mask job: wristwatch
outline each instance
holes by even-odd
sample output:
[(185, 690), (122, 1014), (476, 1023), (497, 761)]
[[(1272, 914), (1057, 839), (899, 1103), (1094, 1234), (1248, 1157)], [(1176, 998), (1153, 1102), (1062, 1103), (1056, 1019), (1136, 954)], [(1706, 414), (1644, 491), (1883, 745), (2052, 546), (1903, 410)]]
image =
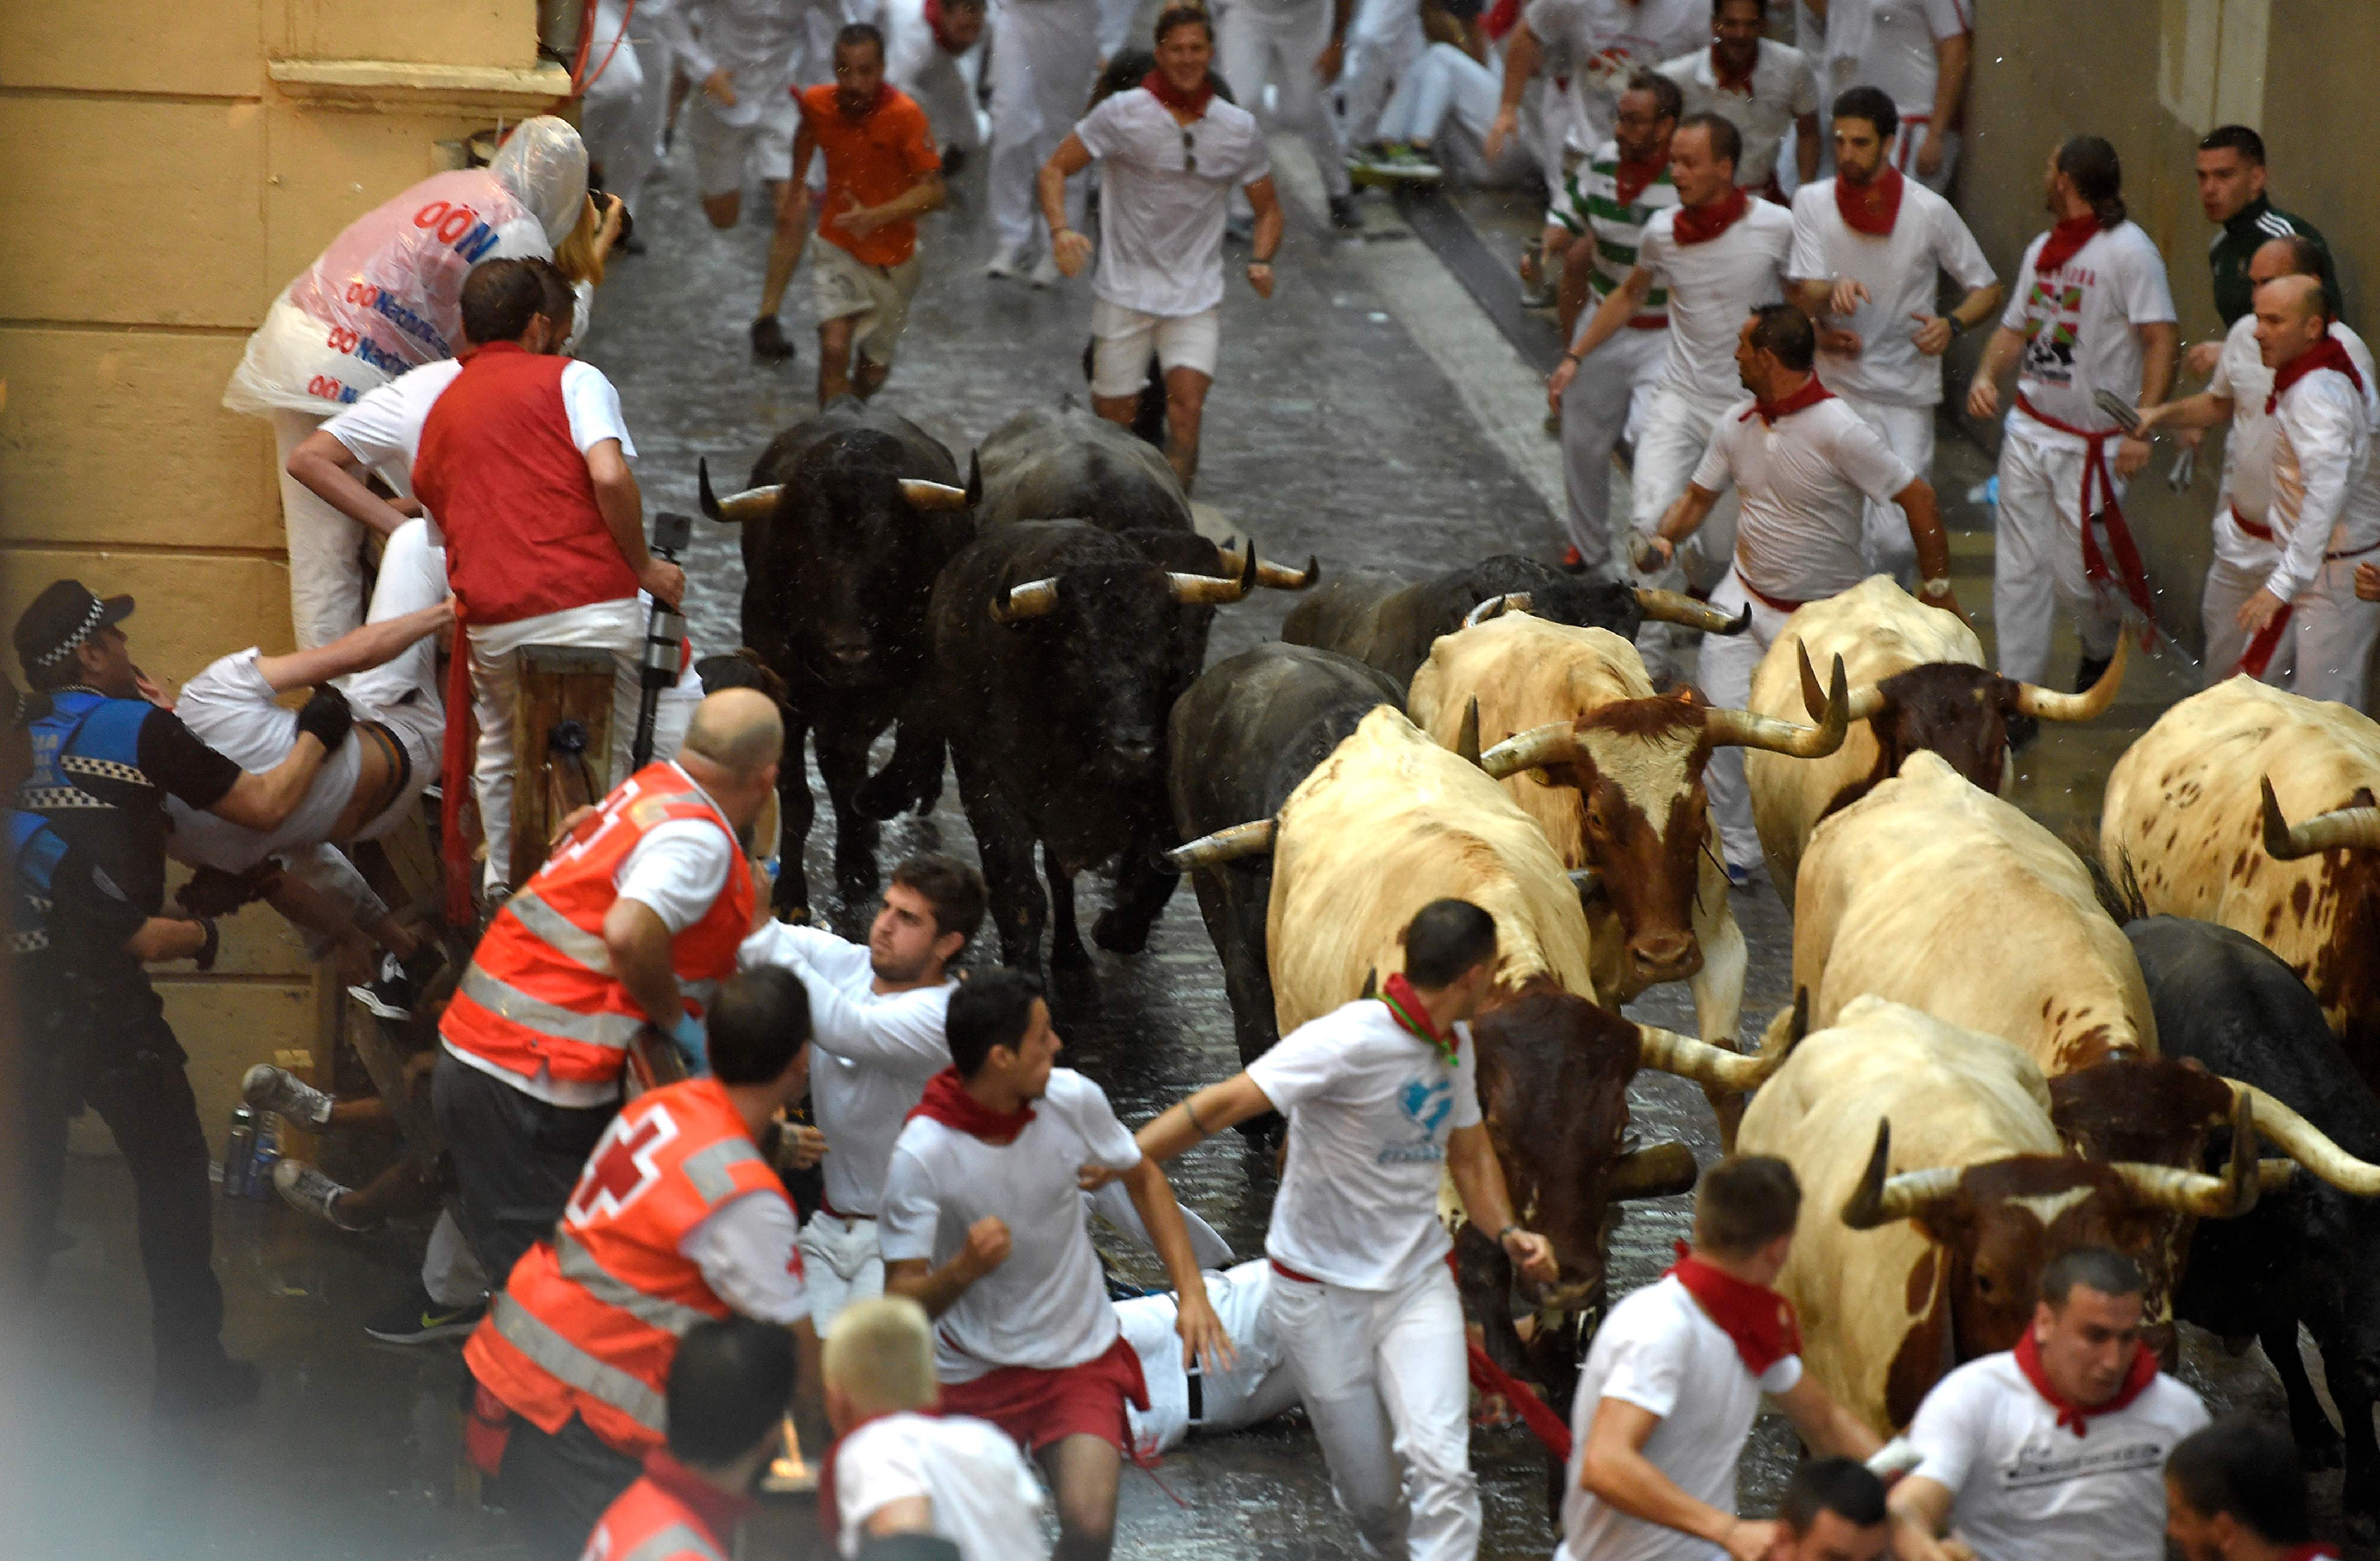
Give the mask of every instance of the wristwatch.
[(1923, 580), (1920, 595), (1928, 600), (1948, 597), (1951, 592), (1951, 580), (1947, 577), (1933, 577)]
[(1950, 337), (1954, 340), (1967, 333), (1969, 326), (1953, 313), (1945, 317), (1947, 322)]

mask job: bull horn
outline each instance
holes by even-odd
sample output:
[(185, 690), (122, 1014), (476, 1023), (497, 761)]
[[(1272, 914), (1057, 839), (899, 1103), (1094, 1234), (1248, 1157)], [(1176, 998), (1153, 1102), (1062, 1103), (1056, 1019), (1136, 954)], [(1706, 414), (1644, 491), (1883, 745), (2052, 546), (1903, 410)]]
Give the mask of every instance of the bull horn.
[(1839, 750), (1848, 731), (1850, 703), (1842, 658), (1834, 659), (1826, 713), (1817, 726), (1810, 726), (1760, 716), (1746, 711), (1723, 708), (1710, 709), (1706, 717), (1706, 729), (1714, 746), (1741, 746), (1806, 758), (1825, 757)]
[(2042, 720), (2073, 722), (2093, 719), (2108, 710), (2124, 678), (2129, 657), (2128, 636), (2119, 636), (2110, 663), (2089, 690), (2077, 694), (2060, 693), (2026, 683), (2018, 683), (2015, 702), (2020, 713)]
[(2295, 1160), (2265, 1158), (2258, 1161), (2258, 1177), (2260, 1198), (2286, 1192), (2295, 1185), (2301, 1167)]
[(1185, 872), (1269, 851), (1274, 841), (1275, 821), (1267, 819), (1234, 825), (1208, 835), (1160, 854), (1160, 860), (1175, 872)]
[(1013, 588), (1004, 598), (996, 595), (990, 605), (993, 621), (1005, 625), (1013, 625), (1026, 619), (1047, 616), (1055, 610), (1059, 602), (1059, 585), (1056, 577), (1050, 577), (1027, 582)]
[(1480, 766), (1490, 777), (1500, 780), (1521, 771), (1569, 761), (1576, 750), (1576, 738), (1571, 723), (1555, 722), (1514, 735), (1487, 750), (1479, 757)]
[(699, 506), (706, 517), (718, 523), (743, 523), (766, 518), (773, 514), (783, 491), (782, 483), (745, 490), (720, 500), (709, 482), (706, 457), (698, 461)]
[(967, 489), (919, 479), (900, 479), (899, 486), (905, 500), (915, 509), (922, 511), (962, 511), (969, 506)]
[(1637, 1024), (1640, 1066), (1681, 1076), (1709, 1088), (1745, 1091), (1758, 1087), (1782, 1064), (1790, 1049), (1782, 1046), (1750, 1056), (1694, 1038), (1649, 1025)]
[(979, 448), (971, 450), (968, 477), (965, 491), (967, 507), (971, 509), (980, 505), (984, 495), (984, 483), (980, 468)]
[(1358, 996), (1362, 999), (1369, 999), (1377, 996), (1378, 983), (1377, 967), (1367, 969), (1367, 973), (1362, 989)]
[(1667, 1141), (1622, 1153), (1614, 1169), (1609, 1195), (1613, 1201), (1682, 1194), (1692, 1189), (1698, 1177), (1698, 1167), (1691, 1150), (1680, 1142)]
[(2262, 1188), (2262, 1174), (2257, 1160), (2254, 1105), (2251, 1092), (2234, 1091), (2231, 1155), (2221, 1176), (2212, 1176), (2156, 1164), (2117, 1162), (2110, 1167), (2143, 1201), (2204, 1218), (2232, 1218), (2252, 1210)]
[(2322, 813), (2289, 825), (2282, 813), (2268, 775), (2262, 779), (2264, 844), (2268, 855), (2277, 860), (2290, 860), (2333, 849), (2380, 847), (2380, 807), (2348, 808)]
[(1596, 891), (1599, 885), (1599, 876), (1594, 868), (1580, 868), (1568, 871), (1567, 876), (1574, 890), (1583, 897)]
[(2349, 1154), (2339, 1145), (2292, 1108), (2255, 1086), (2235, 1079), (2225, 1078), (2236, 1096), (2252, 1100), (2256, 1128), (2264, 1139), (2319, 1179), (2356, 1197), (2380, 1196), (2380, 1167)]
[[(1814, 720), (1824, 720), (1827, 705), (1827, 693), (1819, 683), (1806, 653), (1806, 645), (1798, 640), (1796, 643), (1804, 708)], [(1881, 710), (1884, 701), (1879, 686), (1871, 684), (1851, 692), (1847, 719), (1853, 722), (1870, 719)]]
[(1748, 601), (1741, 614), (1732, 618), (1718, 609), (1682, 592), (1653, 588), (1635, 588), (1633, 592), (1643, 619), (1682, 625), (1710, 634), (1735, 636), (1746, 631), (1752, 617)]
[[(1304, 591), (1318, 583), (1319, 578), (1318, 556), (1311, 555), (1303, 570), (1258, 557), (1256, 567), (1256, 584), (1263, 588), (1293, 591)], [(1233, 537), (1217, 547), (1225, 567), (1236, 575), (1243, 569), (1245, 561)], [(1252, 538), (1247, 553), (1254, 554), (1254, 543)]]
[(1477, 698), (1474, 696), (1469, 701), (1456, 738), (1454, 750), (1460, 758), (1475, 766), (1481, 764), (1481, 752), (1479, 734), (1479, 709)]
[(1880, 1122), (1871, 1157), (1860, 1181), (1840, 1213), (1843, 1223), (1852, 1229), (1867, 1230), (1902, 1220), (1921, 1218), (1934, 1207), (1955, 1195), (1961, 1173), (1959, 1167), (1933, 1167), (1887, 1176), (1890, 1149), (1889, 1118), (1882, 1118)]
[(1462, 627), (1468, 628), (1501, 616), (1507, 611), (1528, 612), (1533, 608), (1533, 593), (1523, 591), (1492, 595), (1480, 601), (1463, 618)]
[(1235, 559), (1219, 550), (1227, 566), (1235, 570), (1233, 579), (1176, 572), (1169, 573), (1172, 596), (1182, 604), (1229, 604), (1243, 600), (1257, 584), (1257, 567), (1256, 549), (1253, 537), (1244, 555)]

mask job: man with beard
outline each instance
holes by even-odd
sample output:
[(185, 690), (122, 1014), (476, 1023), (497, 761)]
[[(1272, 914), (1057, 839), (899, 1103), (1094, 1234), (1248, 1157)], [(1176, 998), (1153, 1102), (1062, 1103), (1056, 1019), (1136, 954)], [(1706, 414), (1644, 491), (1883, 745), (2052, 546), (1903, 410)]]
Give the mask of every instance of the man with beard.
[[(1803, 186), (1794, 198), (1794, 245), (1790, 265), (1796, 302), (1820, 324), (1818, 374), (1830, 391), (1877, 431), (1892, 452), (1919, 476), (1931, 476), (1936, 408), (1943, 396), (1940, 360), (1951, 341), (1989, 318), (2002, 293), (1973, 236), (1946, 200), (1890, 165), (1888, 154), (1898, 127), (1897, 109), (1879, 89), (1860, 85), (1839, 95), (1832, 109), (1837, 176)], [(1906, 519), (1893, 505), (1876, 505), (1866, 511), (1864, 552), (1868, 571), (1894, 574), (1906, 586), (1914, 583)], [(1944, 272), (1966, 292), (1947, 316), (1935, 313), (1938, 274)]]
[(2307, 1482), (2293, 1441), (2283, 1427), (2240, 1414), (2228, 1416), (2189, 1435), (2175, 1446), (2165, 1467), (2167, 1536), (2185, 1561), (2325, 1561), (2339, 1555), (2337, 1547), (2313, 1541)]
[(738, 959), (743, 968), (778, 965), (797, 974), (808, 994), (815, 1054), (810, 1084), (813, 1116), (830, 1151), (822, 1163), (824, 1200), (801, 1230), (801, 1245), (818, 1330), (823, 1338), (845, 1306), (882, 1294), (884, 1267), (878, 1238), (878, 1219), (893, 1144), (931, 1077), (952, 1065), (943, 1023), (957, 980), (950, 971), (979, 927), (987, 901), (985, 884), (976, 870), (948, 856), (919, 854), (895, 867), (866, 945), (851, 943), (828, 931), (769, 921), (743, 944)]
[(1768, 0), (1713, 0), (1710, 43), (1661, 64), (1659, 73), (1679, 83), (1688, 113), (1716, 112), (1739, 126), (1745, 148), (1735, 175), (1739, 186), (1781, 203), (1784, 200), (1777, 166), (1788, 129), (1796, 134), (1797, 185), (1807, 185), (1817, 174), (1821, 146), (1817, 115), (1820, 104), (1815, 69), (1800, 50), (1764, 37)]

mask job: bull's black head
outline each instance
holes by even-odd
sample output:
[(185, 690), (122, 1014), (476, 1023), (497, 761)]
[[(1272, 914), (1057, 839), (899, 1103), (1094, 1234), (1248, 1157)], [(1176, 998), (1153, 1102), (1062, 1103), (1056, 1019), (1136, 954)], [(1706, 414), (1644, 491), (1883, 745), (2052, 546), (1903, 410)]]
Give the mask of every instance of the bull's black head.
[(1870, 775), (1838, 795), (1828, 811), (1850, 805), (1883, 780), (1897, 775), (1907, 756), (1921, 750), (1934, 751), (1979, 788), (1997, 796), (2002, 783), (2008, 750), (2007, 719), (2016, 712), (2017, 685), (1982, 667), (1940, 662), (1912, 667), (1882, 680), (1876, 687), (1882, 704), (1869, 723), (1881, 752)]
[(909, 676), (924, 658), (928, 642), (928, 607), (937, 573), (967, 539), (971, 528), (964, 513), (919, 508), (903, 494), (901, 479), (914, 473), (916, 456), (889, 434), (865, 429), (844, 432), (808, 449), (788, 482), (772, 524), (769, 581), (795, 665), (828, 685), (852, 685)]

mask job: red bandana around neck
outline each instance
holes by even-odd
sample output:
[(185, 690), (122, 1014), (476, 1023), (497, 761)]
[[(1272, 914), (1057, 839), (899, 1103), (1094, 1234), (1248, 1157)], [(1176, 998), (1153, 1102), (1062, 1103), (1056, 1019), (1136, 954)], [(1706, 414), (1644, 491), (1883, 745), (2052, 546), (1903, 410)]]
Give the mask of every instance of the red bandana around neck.
[(1801, 1353), (1802, 1338), (1792, 1304), (1772, 1288), (1742, 1281), (1696, 1256), (1682, 1239), (1673, 1247), (1678, 1260), (1664, 1276), (1675, 1276), (1713, 1322), (1729, 1335), (1748, 1372), (1757, 1378), (1780, 1360)]
[(1716, 90), (1751, 97), (1754, 93), (1753, 77), (1757, 66), (1758, 57), (1756, 44), (1752, 64), (1741, 76), (1730, 76), (1726, 67), (1721, 44), (1713, 43), (1709, 55)]
[(1140, 84), (1170, 110), (1187, 113), (1196, 117), (1202, 116), (1215, 94), (1211, 81), (1203, 79), (1192, 91), (1185, 92), (1175, 87), (1160, 70), (1152, 69)]
[(1839, 175), (1835, 181), (1834, 193), (1839, 213), (1847, 226), (1859, 233), (1876, 237), (1888, 236), (1893, 230), (1904, 192), (1904, 176), (1888, 163), (1866, 184), (1853, 184)]
[(1779, 419), (1834, 397), (1813, 373), (1799, 389), (1773, 402), (1755, 399), (1754, 407), (1741, 415), (1738, 421), (1746, 422), (1756, 413), (1767, 426), (1773, 426)]
[(1393, 1019), (1401, 1029), (1436, 1047), (1448, 1067), (1458, 1066), (1458, 1049), (1453, 1040), (1439, 1031), (1412, 985), (1402, 971), (1390, 975), (1382, 986), (1380, 999), (1388, 1007)]
[(2337, 338), (2326, 334), (2311, 348), (2277, 372), (2265, 409), (2266, 416), (2274, 415), (2279, 397), (2300, 380), (2315, 372), (2325, 369), (2335, 370), (2347, 377), (2360, 394), (2364, 388), (2362, 380), (2351, 359)]
[(1621, 159), (1615, 167), (1615, 195), (1617, 203), (1622, 206), (1633, 205), (1640, 194), (1658, 178), (1665, 165), (1658, 162), (1633, 162)]
[(1677, 241), (1682, 245), (1699, 244), (1717, 238), (1749, 210), (1750, 198), (1744, 190), (1730, 187), (1719, 200), (1703, 206), (1682, 206), (1676, 209), (1674, 231)]
[(969, 1095), (955, 1067), (943, 1069), (929, 1080), (919, 1104), (904, 1121), (922, 1116), (997, 1146), (1011, 1143), (1035, 1119), (1035, 1111), (1029, 1104), (1010, 1115), (992, 1112)]
[(2079, 1439), (2087, 1436), (2087, 1421), (2091, 1417), (2110, 1414), (2124, 1409), (2146, 1390), (2159, 1372), (2155, 1351), (2138, 1347), (2125, 1380), (2114, 1396), (2100, 1405), (2086, 1408), (2072, 1404), (2051, 1384), (2042, 1367), (2034, 1334), (2028, 1327), (2012, 1352), (2018, 1367), (2037, 1394), (2057, 1411), (2056, 1425), (2072, 1430)]
[(2069, 262), (2101, 228), (2098, 217), (2094, 213), (2061, 220), (2053, 226), (2036, 259), (2034, 269), (2038, 274), (2049, 275)]

